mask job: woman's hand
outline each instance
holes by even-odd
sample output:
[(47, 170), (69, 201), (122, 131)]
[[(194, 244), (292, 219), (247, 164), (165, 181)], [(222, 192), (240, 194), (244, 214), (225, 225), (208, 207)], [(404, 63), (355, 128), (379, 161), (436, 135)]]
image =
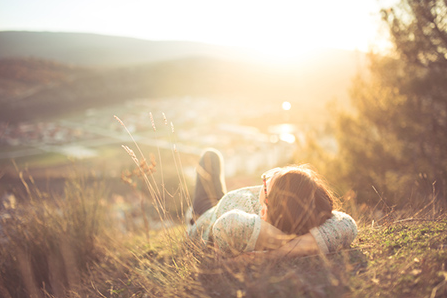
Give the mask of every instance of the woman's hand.
[(320, 253), (320, 250), (314, 237), (309, 233), (298, 237), (297, 237), (278, 248), (267, 252), (270, 258), (291, 257), (295, 257), (312, 255)]
[(253, 263), (262, 262), (268, 260), (279, 259), (285, 257), (298, 257), (303, 256), (314, 255), (320, 253), (320, 250), (313, 236), (309, 233), (304, 235), (297, 237), (291, 240), (279, 248), (267, 251), (258, 251), (243, 253), (233, 258), (227, 259), (220, 259), (220, 262), (227, 263), (235, 264), (242, 263)]
[(295, 235), (287, 235), (277, 228), (269, 223), (261, 219), (261, 226), (260, 230), (254, 249), (256, 251), (261, 251), (278, 249), (296, 237)]
[(214, 242), (216, 254), (216, 261), (222, 264), (246, 263), (261, 262), (270, 259), (278, 259), (282, 257), (294, 257), (318, 254), (320, 250), (314, 237), (309, 233), (301, 236), (289, 235), (286, 234), (272, 225), (262, 220), (261, 221), (261, 229), (254, 248), (255, 252), (250, 252), (242, 253), (232, 258), (223, 258), (219, 252), (219, 248), (216, 242)]

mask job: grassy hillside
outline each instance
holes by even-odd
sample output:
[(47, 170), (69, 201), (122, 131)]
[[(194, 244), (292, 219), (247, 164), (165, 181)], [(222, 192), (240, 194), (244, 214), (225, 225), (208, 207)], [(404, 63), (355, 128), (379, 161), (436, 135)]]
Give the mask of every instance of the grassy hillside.
[(11, 58), (7, 59), (0, 59), (0, 101), (2, 105), (6, 105), (27, 97), (37, 94), (39, 91), (55, 87), (65, 82), (68, 82), (79, 77), (87, 72), (87, 69), (71, 66), (53, 61), (45, 60), (34, 58)]
[(351, 280), (352, 284), (349, 296), (364, 297), (447, 297), (447, 273), (445, 269), (447, 264), (447, 221), (444, 215), (444, 219), (434, 220), (425, 219), (405, 220), (374, 228), (366, 227), (362, 229), (354, 246), (362, 252), (366, 266), (357, 272), (358, 278)]
[[(5, 297), (170, 297), (370, 297), (374, 298), (391, 297), (447, 297), (447, 220), (445, 216), (433, 218), (428, 214), (422, 217), (394, 220), (391, 215), (380, 226), (365, 215), (361, 220), (354, 215), (359, 227), (358, 236), (349, 249), (330, 254), (287, 259), (267, 260), (258, 255), (246, 260), (216, 260), (212, 252), (198, 248), (185, 237), (185, 227), (180, 223), (183, 219), (180, 211), (178, 220), (164, 211), (164, 206), (145, 198), (140, 202), (136, 200), (135, 209), (124, 208), (122, 214), (115, 211), (126, 203), (122, 198), (108, 195), (102, 183), (75, 174), (67, 181), (64, 196), (58, 197), (36, 190), (31, 179), (24, 174), (22, 180), (28, 193), (24, 196), (3, 203), (0, 237), (0, 296)], [(186, 197), (181, 193), (174, 198), (187, 206)], [(163, 219), (161, 223), (155, 224), (154, 218)], [(178, 224), (171, 225), (173, 219)], [(363, 213), (371, 212), (367, 209)]]

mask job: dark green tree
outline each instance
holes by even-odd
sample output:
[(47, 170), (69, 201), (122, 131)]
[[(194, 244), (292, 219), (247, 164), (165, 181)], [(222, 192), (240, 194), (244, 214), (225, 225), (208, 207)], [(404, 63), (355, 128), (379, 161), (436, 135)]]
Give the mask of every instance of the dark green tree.
[(447, 0), (404, 0), (394, 7), (381, 10), (382, 18), (388, 26), (394, 49), (393, 53), (388, 56), (370, 54), (370, 66), (368, 75), (359, 76), (352, 82), (351, 99), (354, 112), (339, 114), (337, 124), (338, 140), (340, 148), (340, 178), (352, 187), (363, 201), (373, 203), (377, 202), (378, 195), (387, 201), (388, 205), (407, 206), (418, 202), (425, 204), (435, 200), (437, 209), (446, 209), (447, 179)]

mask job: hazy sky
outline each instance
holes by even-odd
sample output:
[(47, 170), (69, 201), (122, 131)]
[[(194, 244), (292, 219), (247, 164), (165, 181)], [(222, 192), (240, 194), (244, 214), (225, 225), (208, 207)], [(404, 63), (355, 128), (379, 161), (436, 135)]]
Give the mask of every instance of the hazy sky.
[(318, 0), (314, 1), (306, 0), (134, 0), (119, 1), (112, 0), (0, 0), (0, 31), (9, 30), (52, 31), (84, 32), (120, 36), (127, 36), (152, 40), (184, 40), (204, 42), (214, 44), (243, 46), (256, 49), (266, 54), (285, 56), (323, 46), (346, 49), (359, 49), (364, 51), (380, 37), (379, 24), (379, 8), (392, 0)]

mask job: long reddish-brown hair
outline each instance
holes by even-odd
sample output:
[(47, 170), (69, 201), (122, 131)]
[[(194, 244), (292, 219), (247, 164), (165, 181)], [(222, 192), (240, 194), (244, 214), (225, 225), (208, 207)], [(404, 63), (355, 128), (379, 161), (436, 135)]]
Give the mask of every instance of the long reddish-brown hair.
[(293, 166), (285, 167), (275, 174), (270, 192), (268, 194), (267, 216), (266, 221), (288, 234), (302, 235), (309, 232), (311, 228), (319, 226), (332, 216), (332, 212), (336, 199), (322, 178), (313, 170), (307, 165)]

